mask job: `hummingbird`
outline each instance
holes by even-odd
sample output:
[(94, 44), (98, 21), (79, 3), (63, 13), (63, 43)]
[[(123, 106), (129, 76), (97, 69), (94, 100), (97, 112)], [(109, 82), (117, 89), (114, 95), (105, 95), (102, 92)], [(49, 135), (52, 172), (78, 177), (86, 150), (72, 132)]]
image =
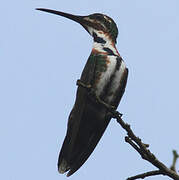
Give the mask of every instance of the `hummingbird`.
[[(112, 107), (117, 108), (124, 93), (128, 76), (128, 69), (125, 64), (116, 47), (116, 39), (118, 35), (118, 29), (116, 24), (113, 19), (106, 15), (98, 13), (96, 13), (86, 16), (73, 15), (71, 14), (54, 10), (42, 8), (36, 8), (38, 10), (62, 16), (72, 20), (80, 24), (93, 38), (93, 44), (91, 53), (82, 72), (80, 80), (83, 84), (90, 85), (97, 97), (107, 104)], [(67, 177), (74, 173), (84, 164), (95, 148), (102, 136), (110, 121), (112, 116), (108, 109), (100, 104), (97, 103), (90, 98), (86, 89), (78, 85), (75, 102), (68, 119), (66, 135), (58, 159), (58, 169), (59, 173), (67, 173)]]

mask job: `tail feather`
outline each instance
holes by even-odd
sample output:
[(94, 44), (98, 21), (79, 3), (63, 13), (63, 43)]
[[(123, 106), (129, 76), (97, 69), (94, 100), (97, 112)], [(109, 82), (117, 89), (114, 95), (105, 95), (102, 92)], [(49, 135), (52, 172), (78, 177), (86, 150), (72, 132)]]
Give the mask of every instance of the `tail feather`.
[(63, 173), (67, 172), (70, 168), (68, 165), (67, 161), (64, 159), (62, 159), (61, 163), (59, 165), (58, 169), (59, 173), (63, 174)]
[(90, 141), (89, 145), (82, 151), (84, 152), (79, 152), (79, 156), (77, 156), (73, 164), (71, 164), (69, 171), (67, 175), (67, 176), (71, 176), (74, 173), (83, 165), (94, 150), (102, 136), (109, 123), (109, 121), (106, 121), (106, 123), (104, 127), (100, 131), (99, 130), (97, 134), (94, 134)]

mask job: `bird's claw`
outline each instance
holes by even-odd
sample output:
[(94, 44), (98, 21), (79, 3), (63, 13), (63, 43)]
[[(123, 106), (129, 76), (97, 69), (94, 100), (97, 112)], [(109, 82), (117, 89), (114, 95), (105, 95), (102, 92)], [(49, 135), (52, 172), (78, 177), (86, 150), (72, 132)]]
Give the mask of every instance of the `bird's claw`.
[(76, 85), (80, 86), (87, 89), (91, 89), (93, 87), (89, 84), (87, 84), (87, 85), (80, 80), (78, 79), (76, 83)]

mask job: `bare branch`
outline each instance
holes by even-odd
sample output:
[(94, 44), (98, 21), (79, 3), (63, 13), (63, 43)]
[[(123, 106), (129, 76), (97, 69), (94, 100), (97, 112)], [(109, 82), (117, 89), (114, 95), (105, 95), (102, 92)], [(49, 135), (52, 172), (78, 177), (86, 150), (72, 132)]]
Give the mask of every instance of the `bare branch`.
[(169, 168), (172, 170), (176, 172), (176, 164), (177, 160), (179, 157), (179, 155), (176, 150), (173, 150), (173, 162), (171, 167)]
[(150, 176), (161, 175), (165, 175), (161, 172), (163, 171), (157, 170), (156, 171), (152, 171), (144, 173), (134, 176), (127, 178), (127, 180), (132, 180), (139, 179), (143, 179)]
[[(130, 125), (124, 123), (124, 121), (120, 118), (122, 117), (116, 116), (114, 117), (116, 118), (118, 123), (126, 130), (128, 135), (132, 141), (133, 141), (137, 144), (140, 149), (140, 154), (138, 150), (137, 152), (142, 156), (142, 158), (146, 160), (152, 164), (156, 167), (161, 171), (162, 171), (162, 174), (165, 174), (172, 178), (172, 179), (179, 180), (179, 175), (175, 172), (168, 168), (161, 162), (155, 157), (155, 155), (150, 152), (150, 149), (149, 151), (144, 143), (142, 143), (142, 142), (140, 138), (139, 138), (135, 135), (130, 127)], [(130, 145), (134, 148), (131, 144)]]

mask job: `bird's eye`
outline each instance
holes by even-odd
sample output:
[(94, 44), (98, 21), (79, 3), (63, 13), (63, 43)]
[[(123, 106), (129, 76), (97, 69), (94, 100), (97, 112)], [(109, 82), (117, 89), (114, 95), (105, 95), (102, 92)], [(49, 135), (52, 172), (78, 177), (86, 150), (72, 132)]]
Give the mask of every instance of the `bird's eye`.
[(104, 19), (101, 15), (97, 15), (99, 16), (96, 16), (96, 19), (100, 21)]

